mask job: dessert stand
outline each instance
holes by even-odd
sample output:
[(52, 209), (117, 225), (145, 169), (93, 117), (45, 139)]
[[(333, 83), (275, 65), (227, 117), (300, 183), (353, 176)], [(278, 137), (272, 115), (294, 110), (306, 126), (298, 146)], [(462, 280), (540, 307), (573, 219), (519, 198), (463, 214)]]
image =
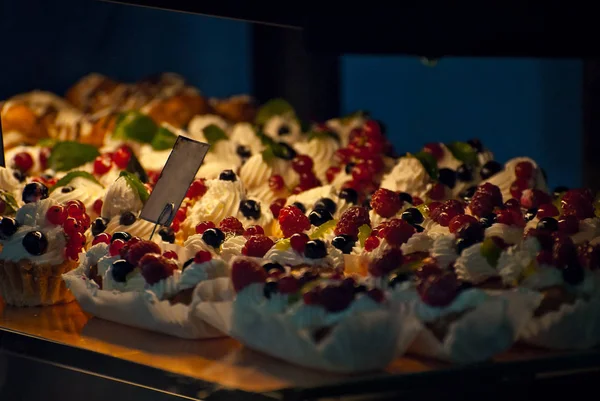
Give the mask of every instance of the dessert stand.
[[(205, 400), (318, 399), (397, 399), (404, 397), (423, 399), (445, 397), (465, 399), (487, 397), (527, 399), (533, 394), (538, 398), (553, 398), (559, 389), (575, 386), (582, 392), (593, 386), (600, 373), (600, 349), (577, 352), (554, 352), (518, 347), (485, 363), (460, 366), (407, 356), (396, 360), (383, 371), (357, 375), (340, 375), (300, 368), (248, 349), (230, 338), (195, 341), (178, 339), (92, 318), (74, 303), (44, 308), (9, 308), (0, 302), (0, 400), (32, 399), (93, 400), (106, 398), (156, 400), (199, 399)], [(337, 80), (338, 52), (405, 53), (431, 57), (450, 55), (517, 56), (591, 56), (593, 51), (583, 43), (571, 46), (576, 37), (592, 38), (592, 25), (583, 23), (575, 30), (543, 30), (542, 18), (531, 20), (532, 13), (513, 14), (512, 31), (499, 34), (502, 20), (499, 16), (490, 24), (472, 24), (470, 39), (457, 30), (440, 42), (433, 33), (405, 42), (378, 39), (389, 36), (390, 25), (382, 22), (361, 39), (327, 15), (313, 15), (293, 7), (262, 11), (254, 5), (242, 6), (222, 2), (213, 5), (193, 2), (154, 0), (134, 0), (117, 2), (212, 15), (269, 24), (255, 26), (255, 53), (261, 53), (260, 37), (268, 36), (270, 29), (287, 28), (275, 49), (269, 48), (271, 56), (304, 60), (274, 79), (294, 81), (289, 85), (268, 84), (267, 62), (255, 59), (255, 88), (259, 101), (281, 95), (298, 105), (299, 115), (315, 117), (335, 115), (338, 105)], [(594, 144), (599, 140), (591, 134), (596, 126), (597, 80), (599, 69), (597, 63), (587, 63), (584, 86), (585, 142), (584, 164), (587, 185), (598, 189), (597, 161), (593, 154)], [(407, 32), (394, 33), (400, 38), (420, 23), (417, 7), (395, 23)], [(552, 22), (560, 15), (559, 10), (538, 10)], [(347, 15), (343, 25), (352, 26), (364, 16)], [(433, 25), (442, 21), (439, 12), (431, 16)], [(393, 20), (378, 13), (379, 21)], [(450, 14), (464, 20), (457, 11)], [(461, 25), (447, 15), (445, 19)]]

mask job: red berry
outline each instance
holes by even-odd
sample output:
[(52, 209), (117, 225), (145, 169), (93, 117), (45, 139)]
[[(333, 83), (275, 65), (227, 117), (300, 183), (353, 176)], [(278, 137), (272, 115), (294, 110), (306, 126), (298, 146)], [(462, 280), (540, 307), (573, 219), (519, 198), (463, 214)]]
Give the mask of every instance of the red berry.
[(433, 185), (433, 187), (427, 192), (427, 196), (431, 199), (440, 201), (446, 198), (446, 186), (440, 183), (437, 183)]
[(520, 209), (506, 209), (498, 211), (496, 218), (497, 223), (509, 225), (513, 225), (519, 227), (525, 227), (525, 221), (521, 212)]
[(477, 223), (478, 221), (476, 218), (470, 215), (462, 214), (464, 215), (458, 215), (452, 218), (449, 223), (448, 227), (450, 232), (454, 233), (460, 229), (463, 226), (468, 223)]
[(149, 254), (161, 254), (161, 250), (159, 246), (154, 242), (145, 240), (142, 240), (133, 244), (129, 244), (129, 248), (126, 256), (126, 260), (133, 266), (137, 266), (140, 261), (144, 255)]
[(309, 305), (317, 305), (321, 303), (320, 295), (321, 287), (317, 286), (308, 291), (303, 294), (303, 300), (304, 304)]
[(534, 169), (534, 168), (533, 164), (527, 161), (523, 161), (516, 164), (515, 169), (515, 174), (518, 179), (527, 180), (531, 179), (533, 175)]
[(397, 193), (384, 188), (380, 188), (372, 195), (370, 204), (374, 211), (379, 215), (383, 217), (388, 218), (393, 216), (401, 209), (402, 203)]
[(557, 208), (551, 203), (547, 203), (539, 206), (536, 216), (540, 219), (547, 217), (554, 217), (559, 215), (559, 212)]
[(435, 275), (429, 276), (421, 286), (419, 286), (419, 294), (423, 302), (429, 305), (437, 307), (443, 307), (448, 305), (457, 297), (459, 290), (459, 283), (454, 273), (445, 273), (441, 275)]
[(438, 161), (444, 158), (444, 151), (440, 144), (438, 143), (429, 143), (424, 146), (423, 150), (429, 153)]
[(198, 179), (194, 181), (193, 181), (188, 190), (186, 194), (186, 197), (193, 199), (198, 198), (202, 196), (206, 193), (207, 189), (204, 179)]
[(328, 183), (331, 183), (340, 172), (342, 170), (338, 167), (332, 166), (333, 167), (329, 167), (326, 171), (326, 178)]
[(84, 213), (80, 219), (80, 223), (82, 226), (84, 230), (84, 231), (90, 228), (91, 226), (91, 220), (88, 214)]
[(273, 217), (277, 219), (281, 210), (284, 206), (286, 202), (286, 199), (282, 198), (278, 198), (269, 206), (271, 213), (272, 211)]
[(377, 174), (381, 172), (385, 167), (385, 165), (383, 160), (378, 154), (377, 156), (371, 157), (367, 159), (366, 160), (366, 164), (369, 170), (372, 174)]
[(168, 258), (166, 259), (178, 260), (178, 256), (176, 252), (171, 250), (172, 251), (166, 251), (163, 253), (163, 257)]
[(173, 220), (170, 227), (174, 232), (178, 232), (180, 228), (180, 222), (177, 220)]
[(584, 199), (591, 203), (594, 201), (594, 196), (590, 189), (571, 189), (566, 192), (561, 199), (563, 203), (567, 204), (575, 200)]
[(305, 246), (306, 244), (310, 239), (308, 235), (304, 233), (295, 233), (297, 234), (293, 234), (290, 238), (290, 242), (291, 248), (295, 251), (300, 254), (304, 253)]
[(367, 296), (372, 299), (377, 303), (383, 303), (385, 300), (385, 295), (383, 291), (381, 289), (377, 288), (372, 288), (367, 291)]
[(120, 239), (117, 239), (111, 242), (109, 249), (109, 252), (111, 256), (115, 256), (120, 255), (121, 248), (122, 249), (125, 245), (125, 241), (124, 241)]
[(72, 217), (78, 219), (82, 217), (85, 212), (86, 211), (81, 209), (80, 205), (71, 203), (73, 204), (68, 204), (66, 208), (66, 211), (69, 217)]
[(175, 218), (177, 220), (181, 222), (185, 220), (187, 213), (187, 209), (183, 208), (179, 208), (176, 213)]
[(578, 190), (569, 190), (563, 197), (561, 201), (564, 215), (572, 215), (580, 219), (590, 218), (595, 216), (593, 202), (590, 198), (589, 193)]
[(572, 215), (568, 216), (563, 216), (558, 220), (559, 230), (561, 232), (568, 235), (573, 235), (579, 231), (579, 219), (575, 216)]
[(47, 211), (45, 216), (47, 221), (52, 224), (57, 225), (63, 225), (68, 216), (66, 211), (63, 207), (59, 205), (55, 205), (50, 207)]
[(553, 259), (552, 252), (548, 250), (542, 250), (537, 254), (536, 259), (537, 263), (539, 264), (552, 265), (553, 261)]
[(488, 215), (493, 212), (494, 208), (502, 206), (502, 195), (498, 187), (490, 183), (486, 183), (478, 187), (469, 204), (469, 208), (474, 215), (478, 217), (483, 217)]
[(131, 150), (126, 147), (119, 147), (112, 155), (112, 160), (116, 165), (119, 169), (125, 169), (127, 166), (131, 158)]
[(266, 280), (267, 274), (259, 264), (249, 259), (238, 258), (232, 263), (231, 272), (231, 279), (235, 291), (239, 292), (246, 287), (254, 283), (264, 283)]
[(274, 191), (279, 191), (283, 189), (285, 185), (283, 177), (280, 175), (272, 175), (269, 179), (268, 184), (270, 188)]
[(504, 203), (505, 208), (512, 209), (520, 209), (520, 203), (517, 199), (511, 198)]
[(359, 181), (370, 181), (372, 177), (372, 172), (368, 165), (365, 163), (359, 163), (354, 166), (351, 171), (352, 176), (354, 180)]
[(296, 233), (300, 233), (304, 231), (309, 229), (311, 226), (310, 222), (308, 218), (300, 209), (295, 206), (291, 205), (285, 207), (279, 212), (278, 219), (281, 229), (283, 233), (286, 238), (291, 236)]
[[(416, 206), (423, 204), (425, 202), (422, 199), (416, 196), (414, 196), (412, 197), (413, 201), (412, 203), (415, 207)], [(440, 202), (431, 202), (437, 204)]]
[(68, 244), (71, 246), (81, 249), (85, 247), (86, 241), (87, 243), (85, 236), (80, 232), (76, 232), (71, 235), (69, 235), (69, 239)]
[(517, 180), (516, 180), (511, 184), (510, 189), (511, 196), (516, 199), (520, 199), (522, 195), (522, 193), (525, 189), (529, 188), (529, 182), (523, 179), (517, 178)]
[(34, 166), (34, 161), (31, 155), (27, 152), (19, 152), (13, 157), (12, 164), (13, 168), (19, 170), (23, 173), (27, 172)]
[(285, 274), (287, 275), (280, 276), (277, 287), (279, 292), (282, 294), (293, 294), (299, 291), (300, 287), (299, 282), (297, 278), (290, 274)]
[(416, 233), (416, 229), (411, 225), (405, 221), (400, 219), (390, 219), (382, 228), (378, 228), (378, 232), (377, 236), (380, 238), (385, 238), (388, 243), (393, 246), (399, 246), (407, 242), (414, 233)]
[(50, 156), (51, 152), (51, 148), (45, 147), (44, 147), (40, 149), (39, 158), (40, 164), (43, 170), (47, 169), (48, 167), (48, 159)]
[(378, 122), (374, 120), (367, 120), (362, 127), (366, 135), (372, 138), (378, 139), (382, 138), (382, 133), (381, 128)]
[(391, 248), (384, 253), (381, 257), (374, 259), (369, 263), (368, 270), (370, 274), (375, 277), (380, 277), (388, 274), (402, 265), (403, 261), (403, 256), (402, 251), (398, 248)]
[(463, 204), (456, 200), (448, 200), (443, 203), (432, 211), (430, 210), (430, 217), (436, 222), (442, 226), (446, 227), (450, 224), (451, 219), (458, 215), (464, 214), (464, 208)]
[(219, 227), (224, 233), (231, 233), (235, 235), (243, 235), (244, 231), (243, 224), (236, 218), (231, 216), (224, 219), (220, 222)]
[(178, 265), (173, 261), (159, 255), (147, 254), (139, 261), (141, 273), (147, 283), (153, 285), (173, 275)]
[(93, 167), (95, 175), (103, 175), (107, 173), (111, 168), (112, 166), (112, 162), (110, 158), (106, 156), (98, 156), (94, 161)]
[(251, 225), (245, 229), (244, 236), (247, 237), (254, 235), (264, 235), (264, 229), (259, 225)]
[(304, 191), (314, 188), (321, 185), (320, 181), (312, 171), (311, 172), (305, 173), (301, 173), (300, 176), (299, 186), (303, 192)]
[(79, 254), (81, 251), (81, 249), (74, 247), (67, 247), (65, 250), (65, 257), (71, 260), (76, 261), (79, 259)]
[[(430, 213), (434, 212), (438, 207), (442, 205), (442, 203), (437, 201), (432, 201), (434, 202), (431, 202), (427, 205)], [(414, 198), (413, 196), (413, 200), (414, 202)]]
[(201, 234), (205, 231), (210, 228), (214, 228), (216, 227), (215, 224), (211, 221), (203, 221), (196, 225), (195, 230), (195, 231), (197, 234)]
[(242, 249), (242, 254), (248, 256), (261, 258), (273, 247), (274, 243), (270, 238), (264, 235), (254, 235), (249, 238)]
[(194, 257), (194, 263), (199, 264), (200, 264), (211, 261), (212, 259), (212, 255), (210, 252), (201, 250), (196, 253)]
[(351, 160), (352, 154), (351, 150), (347, 148), (341, 148), (335, 151), (333, 159), (334, 159), (334, 163), (338, 165), (344, 165), (348, 163)]
[(367, 209), (362, 207), (351, 207), (344, 212), (340, 218), (336, 226), (335, 231), (335, 235), (348, 235), (356, 238), (358, 234), (359, 227), (366, 225), (370, 226), (370, 222), (369, 213)]
[(110, 234), (106, 233), (101, 233), (97, 235), (93, 238), (92, 245), (97, 245), (95, 244), (101, 243), (110, 244), (112, 238)]
[(102, 208), (103, 204), (103, 200), (101, 199), (96, 199), (98, 200), (94, 201), (93, 207), (93, 211), (98, 215), (102, 214), (101, 213)]
[(538, 189), (527, 189), (522, 192), (522, 195), (520, 201), (521, 205), (526, 209), (538, 208), (540, 205), (545, 204), (551, 203), (552, 200), (548, 194)]
[(379, 246), (380, 242), (379, 238), (375, 236), (369, 236), (365, 241), (364, 248), (367, 252), (371, 252)]
[(83, 231), (83, 227), (81, 225), (76, 219), (72, 217), (68, 217), (65, 221), (63, 225), (63, 228), (65, 232), (68, 236), (74, 235), (75, 233)]
[(309, 156), (305, 155), (297, 155), (292, 161), (292, 168), (298, 173), (308, 173), (312, 172), (313, 166), (313, 161)]

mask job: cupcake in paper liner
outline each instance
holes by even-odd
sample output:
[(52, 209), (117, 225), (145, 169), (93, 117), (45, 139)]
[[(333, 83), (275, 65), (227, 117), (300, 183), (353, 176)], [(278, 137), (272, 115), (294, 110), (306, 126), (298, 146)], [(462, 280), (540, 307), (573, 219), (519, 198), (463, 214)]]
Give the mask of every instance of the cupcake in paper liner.
[(289, 273), (267, 279), (264, 269), (254, 259), (238, 258), (232, 264), (232, 284), (238, 294), (232, 306), (229, 334), (251, 348), (302, 366), (336, 372), (356, 372), (382, 369), (410, 344), (419, 329), (419, 323), (402, 308), (394, 307), (387, 302), (382, 290), (370, 289), (351, 279), (337, 280), (323, 278), (316, 274), (309, 279)]

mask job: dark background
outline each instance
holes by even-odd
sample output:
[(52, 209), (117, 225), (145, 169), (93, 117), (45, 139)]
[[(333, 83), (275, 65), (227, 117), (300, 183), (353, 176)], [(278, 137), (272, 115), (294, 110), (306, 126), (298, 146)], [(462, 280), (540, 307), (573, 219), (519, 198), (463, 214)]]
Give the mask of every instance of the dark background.
[[(397, 56), (370, 56), (354, 55), (341, 58), (340, 108), (343, 113), (364, 108), (386, 123), (397, 148), (403, 151), (414, 151), (427, 141), (435, 140), (446, 141), (479, 137), (493, 150), (500, 161), (525, 154), (537, 160), (548, 171), (550, 185), (566, 184), (573, 186), (581, 184), (581, 140), (582, 122), (581, 101), (582, 62), (577, 60), (502, 59), (477, 59), (463, 58), (443, 59), (434, 67), (426, 67), (417, 58)], [(82, 0), (0, 0), (0, 34), (3, 40), (0, 68), (0, 98), (34, 89), (44, 89), (63, 94), (66, 88), (88, 72), (97, 71), (117, 79), (130, 81), (160, 71), (174, 71), (182, 74), (210, 97), (253, 92), (252, 26), (243, 22)]]

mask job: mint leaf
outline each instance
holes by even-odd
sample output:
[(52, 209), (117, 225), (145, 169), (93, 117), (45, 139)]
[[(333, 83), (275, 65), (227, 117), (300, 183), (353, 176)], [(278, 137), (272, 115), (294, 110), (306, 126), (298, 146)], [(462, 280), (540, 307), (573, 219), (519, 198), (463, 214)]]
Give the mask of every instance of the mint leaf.
[(280, 98), (277, 98), (270, 100), (260, 107), (255, 118), (256, 124), (260, 125), (264, 125), (268, 120), (274, 116), (288, 114), (293, 118), (297, 117), (295, 111), (291, 105), (285, 100)]
[(98, 185), (103, 186), (96, 179), (93, 175), (87, 172), (81, 171), (72, 171), (67, 174), (62, 178), (55, 184), (50, 192), (52, 192), (59, 187), (63, 187), (67, 185), (76, 178), (81, 177), (93, 182)]
[(115, 129), (113, 133), (113, 138), (128, 139), (144, 143), (151, 143), (157, 133), (158, 127), (151, 118), (137, 111), (131, 111), (122, 113), (117, 117)]
[(263, 160), (268, 163), (276, 157), (286, 160), (291, 160), (297, 155), (293, 148), (289, 145), (283, 142), (277, 142), (263, 132), (257, 130), (257, 135), (261, 141), (265, 148), (262, 153)]
[(38, 141), (37, 146), (41, 147), (45, 147), (50, 148), (54, 147), (57, 142), (57, 140), (52, 138), (45, 138)]
[(477, 151), (469, 144), (464, 142), (453, 142), (445, 145), (456, 159), (461, 161), (466, 164), (471, 165), (478, 165)]
[(221, 128), (214, 124), (211, 124), (203, 129), (203, 133), (207, 141), (211, 146), (212, 150), (214, 145), (219, 141), (228, 139), (227, 135)]
[(308, 133), (307, 139), (310, 143), (313, 139), (329, 139), (327, 138), (333, 139), (339, 142), (340, 140), (339, 135), (336, 133), (332, 131), (318, 130), (320, 131), (312, 131)]
[(6, 191), (0, 189), (0, 201), (4, 202), (5, 207), (3, 212), (1, 213), (4, 215), (12, 215), (16, 213), (18, 209), (18, 205), (13, 195), (10, 193)]
[(125, 178), (130, 186), (137, 192), (142, 202), (145, 203), (149, 197), (149, 193), (143, 184), (137, 176), (133, 174), (126, 171), (122, 171), (119, 176)]
[(437, 166), (437, 161), (430, 153), (423, 151), (414, 154), (414, 157), (418, 159), (421, 163), (428, 174), (433, 180), (437, 180), (439, 172)]
[(55, 171), (66, 171), (71, 170), (95, 159), (100, 154), (97, 148), (93, 146), (72, 141), (65, 141), (63, 142), (58, 142), (53, 148), (48, 159), (48, 167)]
[(158, 129), (153, 139), (152, 140), (151, 145), (153, 149), (158, 151), (170, 149), (173, 147), (177, 139), (177, 135), (176, 135), (166, 128), (161, 126)]
[(264, 162), (268, 164), (276, 157), (273, 151), (273, 148), (271, 147), (266, 147), (262, 152), (262, 157)]

